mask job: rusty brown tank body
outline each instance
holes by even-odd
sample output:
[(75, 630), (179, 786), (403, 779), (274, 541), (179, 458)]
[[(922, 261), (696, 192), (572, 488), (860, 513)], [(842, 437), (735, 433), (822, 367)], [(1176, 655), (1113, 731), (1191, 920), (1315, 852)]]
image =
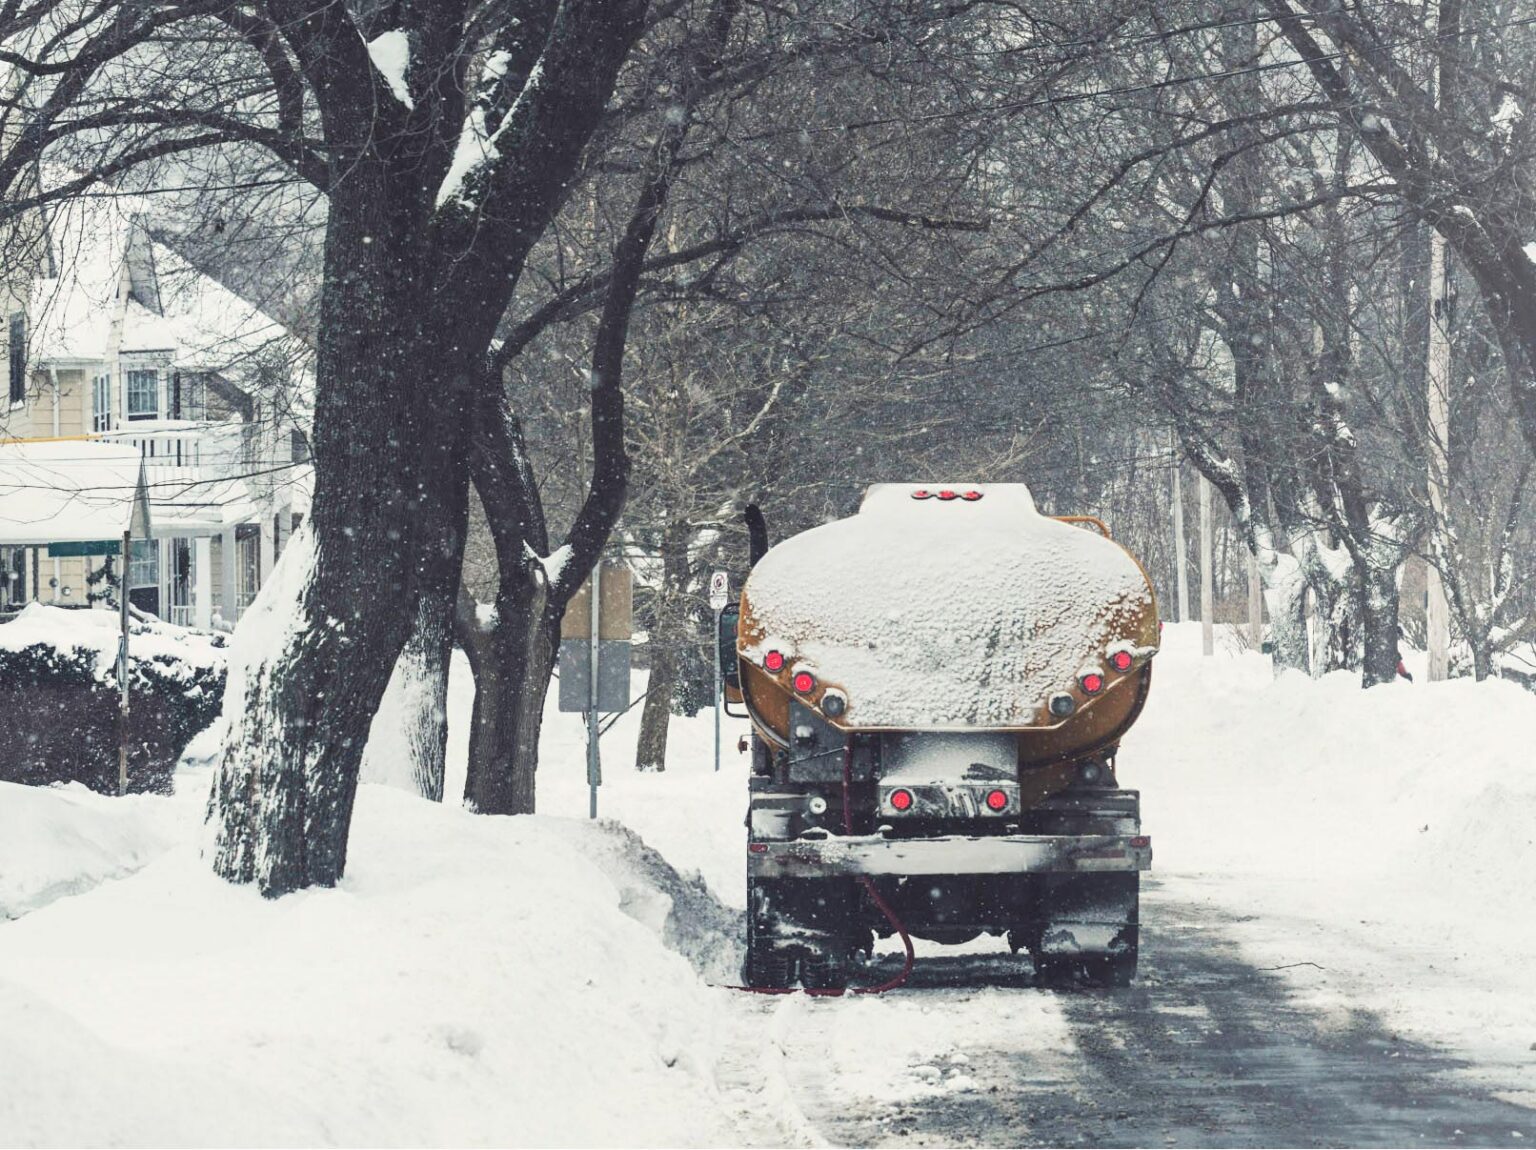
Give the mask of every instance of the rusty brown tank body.
[(726, 698), (745, 707), (754, 728), (748, 855), (750, 984), (840, 985), (871, 933), (891, 929), (869, 897), (893, 906), (910, 933), (951, 943), (994, 932), (1030, 954), (1041, 977), (1124, 983), (1136, 969), (1138, 872), (1150, 865), (1150, 842), (1140, 831), (1138, 793), (1117, 786), (1115, 752), (1147, 699), (1159, 627), (1152, 589), (1142, 566), (1096, 521), (1041, 516), (1023, 485), (900, 485), (871, 487), (858, 514), (789, 538), (760, 557), (746, 581), (735, 620)]

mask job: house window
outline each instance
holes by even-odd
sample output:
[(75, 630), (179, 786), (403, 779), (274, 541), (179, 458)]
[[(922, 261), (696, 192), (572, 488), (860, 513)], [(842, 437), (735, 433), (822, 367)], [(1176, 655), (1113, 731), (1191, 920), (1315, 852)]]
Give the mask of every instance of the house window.
[(12, 405), (24, 402), (26, 395), (26, 368), (27, 364), (26, 343), (26, 325), (24, 313), (17, 313), (10, 316), (9, 327), (8, 361), (9, 379), (9, 398)]
[(159, 544), (158, 540), (131, 540), (128, 584), (131, 588), (159, 586)]
[(128, 420), (156, 419), (159, 415), (158, 373), (153, 370), (131, 370), (126, 373), (126, 414)]
[(110, 375), (104, 374), (93, 378), (92, 395), (92, 428), (94, 432), (103, 432), (111, 430)]
[(171, 419), (200, 420), (207, 418), (206, 379), (201, 373), (173, 372), (171, 379)]

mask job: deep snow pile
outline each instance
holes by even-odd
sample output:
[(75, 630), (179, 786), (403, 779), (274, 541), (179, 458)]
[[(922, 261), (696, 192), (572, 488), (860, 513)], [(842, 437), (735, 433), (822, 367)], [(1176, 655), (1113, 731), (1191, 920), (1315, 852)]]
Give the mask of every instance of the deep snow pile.
[(1527, 1105), (1536, 1100), (1536, 1001), (1526, 972), (1536, 947), (1536, 900), (1527, 877), (1536, 872), (1536, 772), (1528, 751), (1536, 726), (1536, 696), (1509, 682), (1397, 682), (1362, 692), (1357, 676), (1341, 672), (1315, 681), (1291, 671), (1275, 679), (1267, 658), (1239, 651), (1228, 634), (1214, 658), (1201, 658), (1198, 624), (1167, 626), (1146, 712), (1124, 742), (1118, 763), (1121, 781), (1142, 791), (1144, 826), (1154, 839), (1156, 888), (1143, 914), (1150, 921), (1172, 900), (1205, 900), (1234, 916), (1237, 936), (1256, 964), (1282, 968), (1297, 995), (1347, 1027), (1353, 1009), (1372, 1009), (1409, 1031), (1476, 1059), (1489, 1082), (1519, 1089)]
[[(654, 930), (687, 936), (692, 926), (668, 928), (667, 885), (677, 880), (620, 832), (549, 819), (486, 819), (380, 787), (362, 787), (345, 884), (271, 902), (214, 878), (195, 850), (196, 813), (184, 808), (182, 843), (128, 878), (61, 901), (0, 928), (0, 1144), (705, 1144), (731, 1140), (713, 1100), (710, 993), (686, 960), (660, 945)], [(42, 803), (71, 800), (69, 793), (38, 791)]]
[(163, 854), (182, 834), (187, 815), (186, 804), (138, 794), (121, 798), (102, 796), (77, 783), (44, 788), (0, 782), (0, 920), (16, 918), (66, 896), (79, 894), (104, 881), (125, 876)]

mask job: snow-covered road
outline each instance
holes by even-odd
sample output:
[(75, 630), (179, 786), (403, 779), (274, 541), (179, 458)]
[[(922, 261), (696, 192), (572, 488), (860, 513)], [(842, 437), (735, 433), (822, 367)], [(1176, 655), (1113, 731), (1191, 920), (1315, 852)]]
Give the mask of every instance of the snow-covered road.
[(1027, 963), (1004, 956), (928, 957), (903, 995), (874, 1002), (793, 999), (739, 1005), (753, 1022), (737, 1029), (748, 1044), (771, 1034), (778, 1084), (748, 1116), (788, 1112), (793, 1118), (774, 1132), (747, 1126), (765, 1144), (1054, 1146), (1083, 1144), (1109, 1146), (1519, 1146), (1536, 1135), (1536, 1115), (1467, 1080), (1463, 1062), (1442, 1048), (1405, 1036), (1382, 1016), (1361, 1006), (1343, 1020), (1298, 1003), (1282, 974), (1253, 964), (1235, 939), (1230, 915), (1176, 897), (1177, 883), (1156, 882), (1147, 890), (1144, 971), (1133, 989), (1118, 991), (1053, 991), (1032, 989)]

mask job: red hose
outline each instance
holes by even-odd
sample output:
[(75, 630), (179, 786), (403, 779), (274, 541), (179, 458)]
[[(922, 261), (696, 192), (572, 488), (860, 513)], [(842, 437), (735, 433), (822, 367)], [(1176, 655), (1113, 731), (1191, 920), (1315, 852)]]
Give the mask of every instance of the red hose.
[[(875, 905), (901, 939), (905, 950), (903, 969), (888, 981), (874, 986), (848, 989), (734, 986), (730, 988), (753, 993), (780, 995), (798, 993), (821, 997), (834, 997), (846, 994), (880, 994), (900, 988), (909, 978), (915, 962), (915, 953), (912, 941), (903, 924), (868, 876), (859, 876), (859, 880)], [(845, 747), (842, 776), (843, 804), (842, 814), (844, 834), (852, 835), (851, 785), (853, 741), (850, 736)]]

